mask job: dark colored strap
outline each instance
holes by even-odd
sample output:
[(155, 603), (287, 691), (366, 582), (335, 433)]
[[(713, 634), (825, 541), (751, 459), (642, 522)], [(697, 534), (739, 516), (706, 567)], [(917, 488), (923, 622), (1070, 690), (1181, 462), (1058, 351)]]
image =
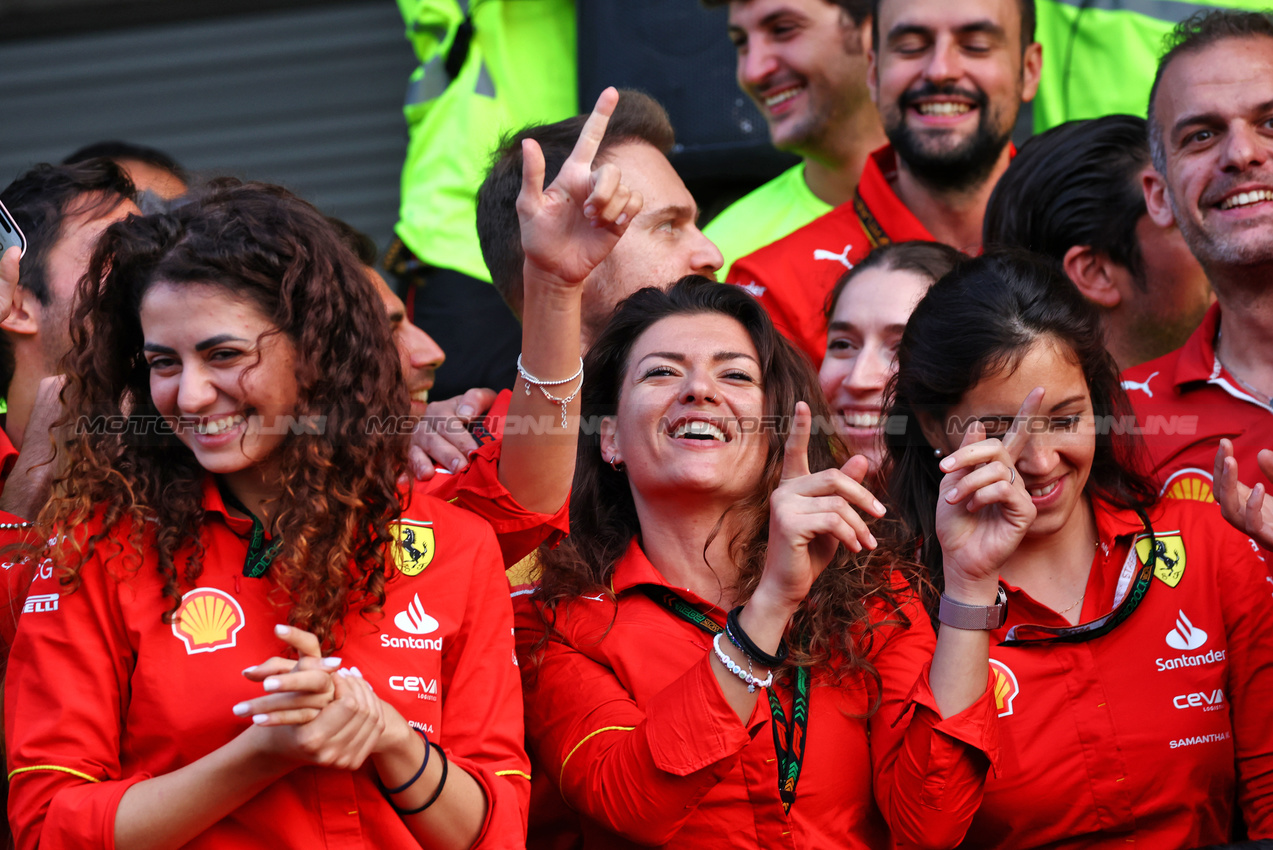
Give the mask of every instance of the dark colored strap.
[(726, 620), (726, 634), (732, 644), (742, 652), (753, 662), (774, 669), (782, 666), (789, 656), (789, 649), (786, 644), (785, 640), (781, 640), (776, 655), (770, 655), (759, 648), (750, 638), (742, 628), (738, 618), (743, 606), (739, 605), (728, 613)]
[(861, 226), (871, 245), (872, 249), (878, 248), (889, 244), (893, 241), (888, 235), (878, 220), (870, 210), (859, 192), (855, 191), (853, 200), (855, 212), (859, 220)]
[[(1114, 610), (1096, 620), (1071, 626), (1059, 627), (1031, 624), (1019, 624), (1010, 628), (1001, 646), (1017, 646), (1040, 645), (1052, 643), (1080, 643), (1103, 636), (1128, 619), (1144, 599), (1153, 578), (1158, 556), (1158, 543), (1148, 516), (1138, 508), (1137, 513), (1150, 540), (1149, 555), (1145, 560), (1127, 594)], [(1134, 538), (1131, 544), (1133, 558), (1136, 544)]]
[(442, 774), (438, 786), (432, 795), (424, 804), (417, 808), (408, 810), (400, 809), (390, 800), (390, 804), (396, 813), (402, 816), (408, 816), (418, 814), (426, 810), (434, 804), (440, 796), (447, 781), (449, 762), (443, 749), (437, 744), (430, 741), (429, 745), (435, 748), (442, 760)]
[(430, 742), (426, 734), (423, 730), (416, 727), (409, 727), (421, 736), (425, 744), (425, 755), (421, 765), (417, 771), (408, 781), (397, 787), (392, 789), (386, 788), (377, 776), (376, 781), (379, 786), (382, 793), (386, 795), (396, 795), (408, 789), (422, 776), (428, 765), (431, 751)]
[(225, 504), (251, 518), (252, 524), (247, 552), (242, 571), (244, 577), (261, 578), (266, 574), (271, 563), (281, 545), (281, 541), (274, 541), (267, 544), (264, 527), (260, 519), (251, 511), (226, 487), (218, 480), (218, 488)]
[[(806, 745), (809, 710), (810, 678), (808, 668), (800, 667), (794, 671), (792, 715), (788, 718), (773, 686), (766, 691), (774, 720), (773, 729), (775, 750), (778, 762), (778, 787), (784, 810), (787, 814), (795, 800)], [(706, 633), (716, 635), (725, 631), (715, 621), (666, 587), (654, 585), (639, 585), (638, 589), (653, 601), (681, 619), (698, 627)]]
[(774, 744), (779, 766), (779, 792), (785, 812), (789, 812), (795, 800), (807, 739), (810, 681), (809, 670), (805, 667), (797, 667), (794, 673), (792, 714), (789, 719), (774, 688), (768, 689), (768, 697), (772, 714), (775, 720), (773, 727)]

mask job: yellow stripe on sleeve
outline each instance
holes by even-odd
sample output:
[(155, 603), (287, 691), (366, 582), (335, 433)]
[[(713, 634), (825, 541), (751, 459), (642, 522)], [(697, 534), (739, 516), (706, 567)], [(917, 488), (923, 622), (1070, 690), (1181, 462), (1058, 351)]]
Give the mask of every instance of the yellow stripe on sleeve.
[(495, 775), (498, 776), (517, 776), (523, 778), (528, 781), (532, 781), (530, 774), (516, 770), (507, 770), (505, 771), (497, 771)]
[(590, 739), (598, 734), (609, 731), (632, 731), (636, 727), (612, 726), (607, 726), (595, 730), (587, 735), (577, 743), (563, 761), (559, 775), (559, 787), (564, 778), (564, 772), (567, 764), (580, 747)]
[(35, 771), (54, 771), (67, 773), (92, 783), (99, 783), (103, 780), (99, 779), (74, 769), (57, 765), (34, 765), (27, 767), (19, 768), (15, 769), (8, 774), (8, 780), (11, 781), (16, 776), (23, 773)]

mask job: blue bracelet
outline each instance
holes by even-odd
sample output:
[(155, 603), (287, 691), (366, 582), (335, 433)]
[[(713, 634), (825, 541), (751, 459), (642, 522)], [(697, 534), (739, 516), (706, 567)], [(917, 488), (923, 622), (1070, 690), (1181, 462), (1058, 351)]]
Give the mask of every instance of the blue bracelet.
[(395, 788), (391, 789), (386, 788), (377, 775), (377, 782), (383, 794), (388, 795), (396, 795), (410, 788), (423, 774), (427, 767), (429, 761), (431, 748), (429, 740), (426, 733), (422, 730), (412, 726), (411, 729), (419, 734), (424, 741), (426, 750), (423, 762), (415, 774), (405, 783)]

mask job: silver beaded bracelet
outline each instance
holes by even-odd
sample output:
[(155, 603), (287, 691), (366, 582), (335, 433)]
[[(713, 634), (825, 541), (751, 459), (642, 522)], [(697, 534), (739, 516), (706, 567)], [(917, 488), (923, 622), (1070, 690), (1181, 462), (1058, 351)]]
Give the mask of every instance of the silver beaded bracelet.
[(718, 633), (713, 640), (713, 646), (716, 657), (729, 671), (741, 679), (748, 687), (748, 693), (754, 693), (757, 687), (762, 688), (769, 688), (773, 682), (773, 671), (763, 680), (754, 676), (751, 670), (751, 662), (749, 658), (747, 670), (742, 669), (737, 663), (724, 652), (721, 646), (722, 633)]
[(582, 380), (573, 392), (565, 397), (555, 397), (545, 387), (565, 385), (583, 377), (583, 361), (580, 357), (580, 366), (576, 373), (568, 378), (561, 380), (542, 380), (532, 375), (523, 367), (520, 353), (517, 362), (517, 371), (526, 384), (525, 391), (528, 397), (531, 393), (531, 386), (536, 386), (549, 402), (559, 404), (561, 408), (562, 418), (561, 423), (564, 430), (567, 426), (567, 407), (578, 395), (582, 387)]
[(18, 530), (32, 527), (34, 523), (25, 521), (23, 522), (12, 523), (6, 522), (0, 523), (0, 530)]

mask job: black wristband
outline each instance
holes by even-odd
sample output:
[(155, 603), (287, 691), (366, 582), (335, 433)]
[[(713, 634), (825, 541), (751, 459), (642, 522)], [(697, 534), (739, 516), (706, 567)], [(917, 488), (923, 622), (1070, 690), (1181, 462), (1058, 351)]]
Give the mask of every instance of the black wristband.
[(730, 641), (754, 663), (759, 664), (772, 670), (781, 666), (787, 659), (789, 655), (789, 650), (785, 640), (780, 640), (776, 655), (771, 655), (762, 651), (749, 637), (741, 627), (738, 616), (744, 607), (740, 605), (728, 612), (726, 620), (726, 634)]
[(395, 812), (401, 816), (408, 816), (418, 814), (426, 810), (436, 802), (442, 792), (447, 779), (449, 762), (442, 748), (437, 744), (430, 741), (430, 746), (436, 747), (439, 755), (442, 759), (442, 774), (438, 786), (432, 795), (424, 804), (417, 808), (408, 810), (401, 809), (389, 801)]
[(420, 735), (424, 741), (426, 748), (425, 757), (420, 767), (414, 775), (405, 783), (393, 789), (386, 788), (377, 774), (376, 781), (383, 795), (396, 795), (406, 790), (414, 784), (423, 774), (429, 761), (430, 755), (430, 742), (425, 732), (421, 729), (414, 727), (408, 727)]

